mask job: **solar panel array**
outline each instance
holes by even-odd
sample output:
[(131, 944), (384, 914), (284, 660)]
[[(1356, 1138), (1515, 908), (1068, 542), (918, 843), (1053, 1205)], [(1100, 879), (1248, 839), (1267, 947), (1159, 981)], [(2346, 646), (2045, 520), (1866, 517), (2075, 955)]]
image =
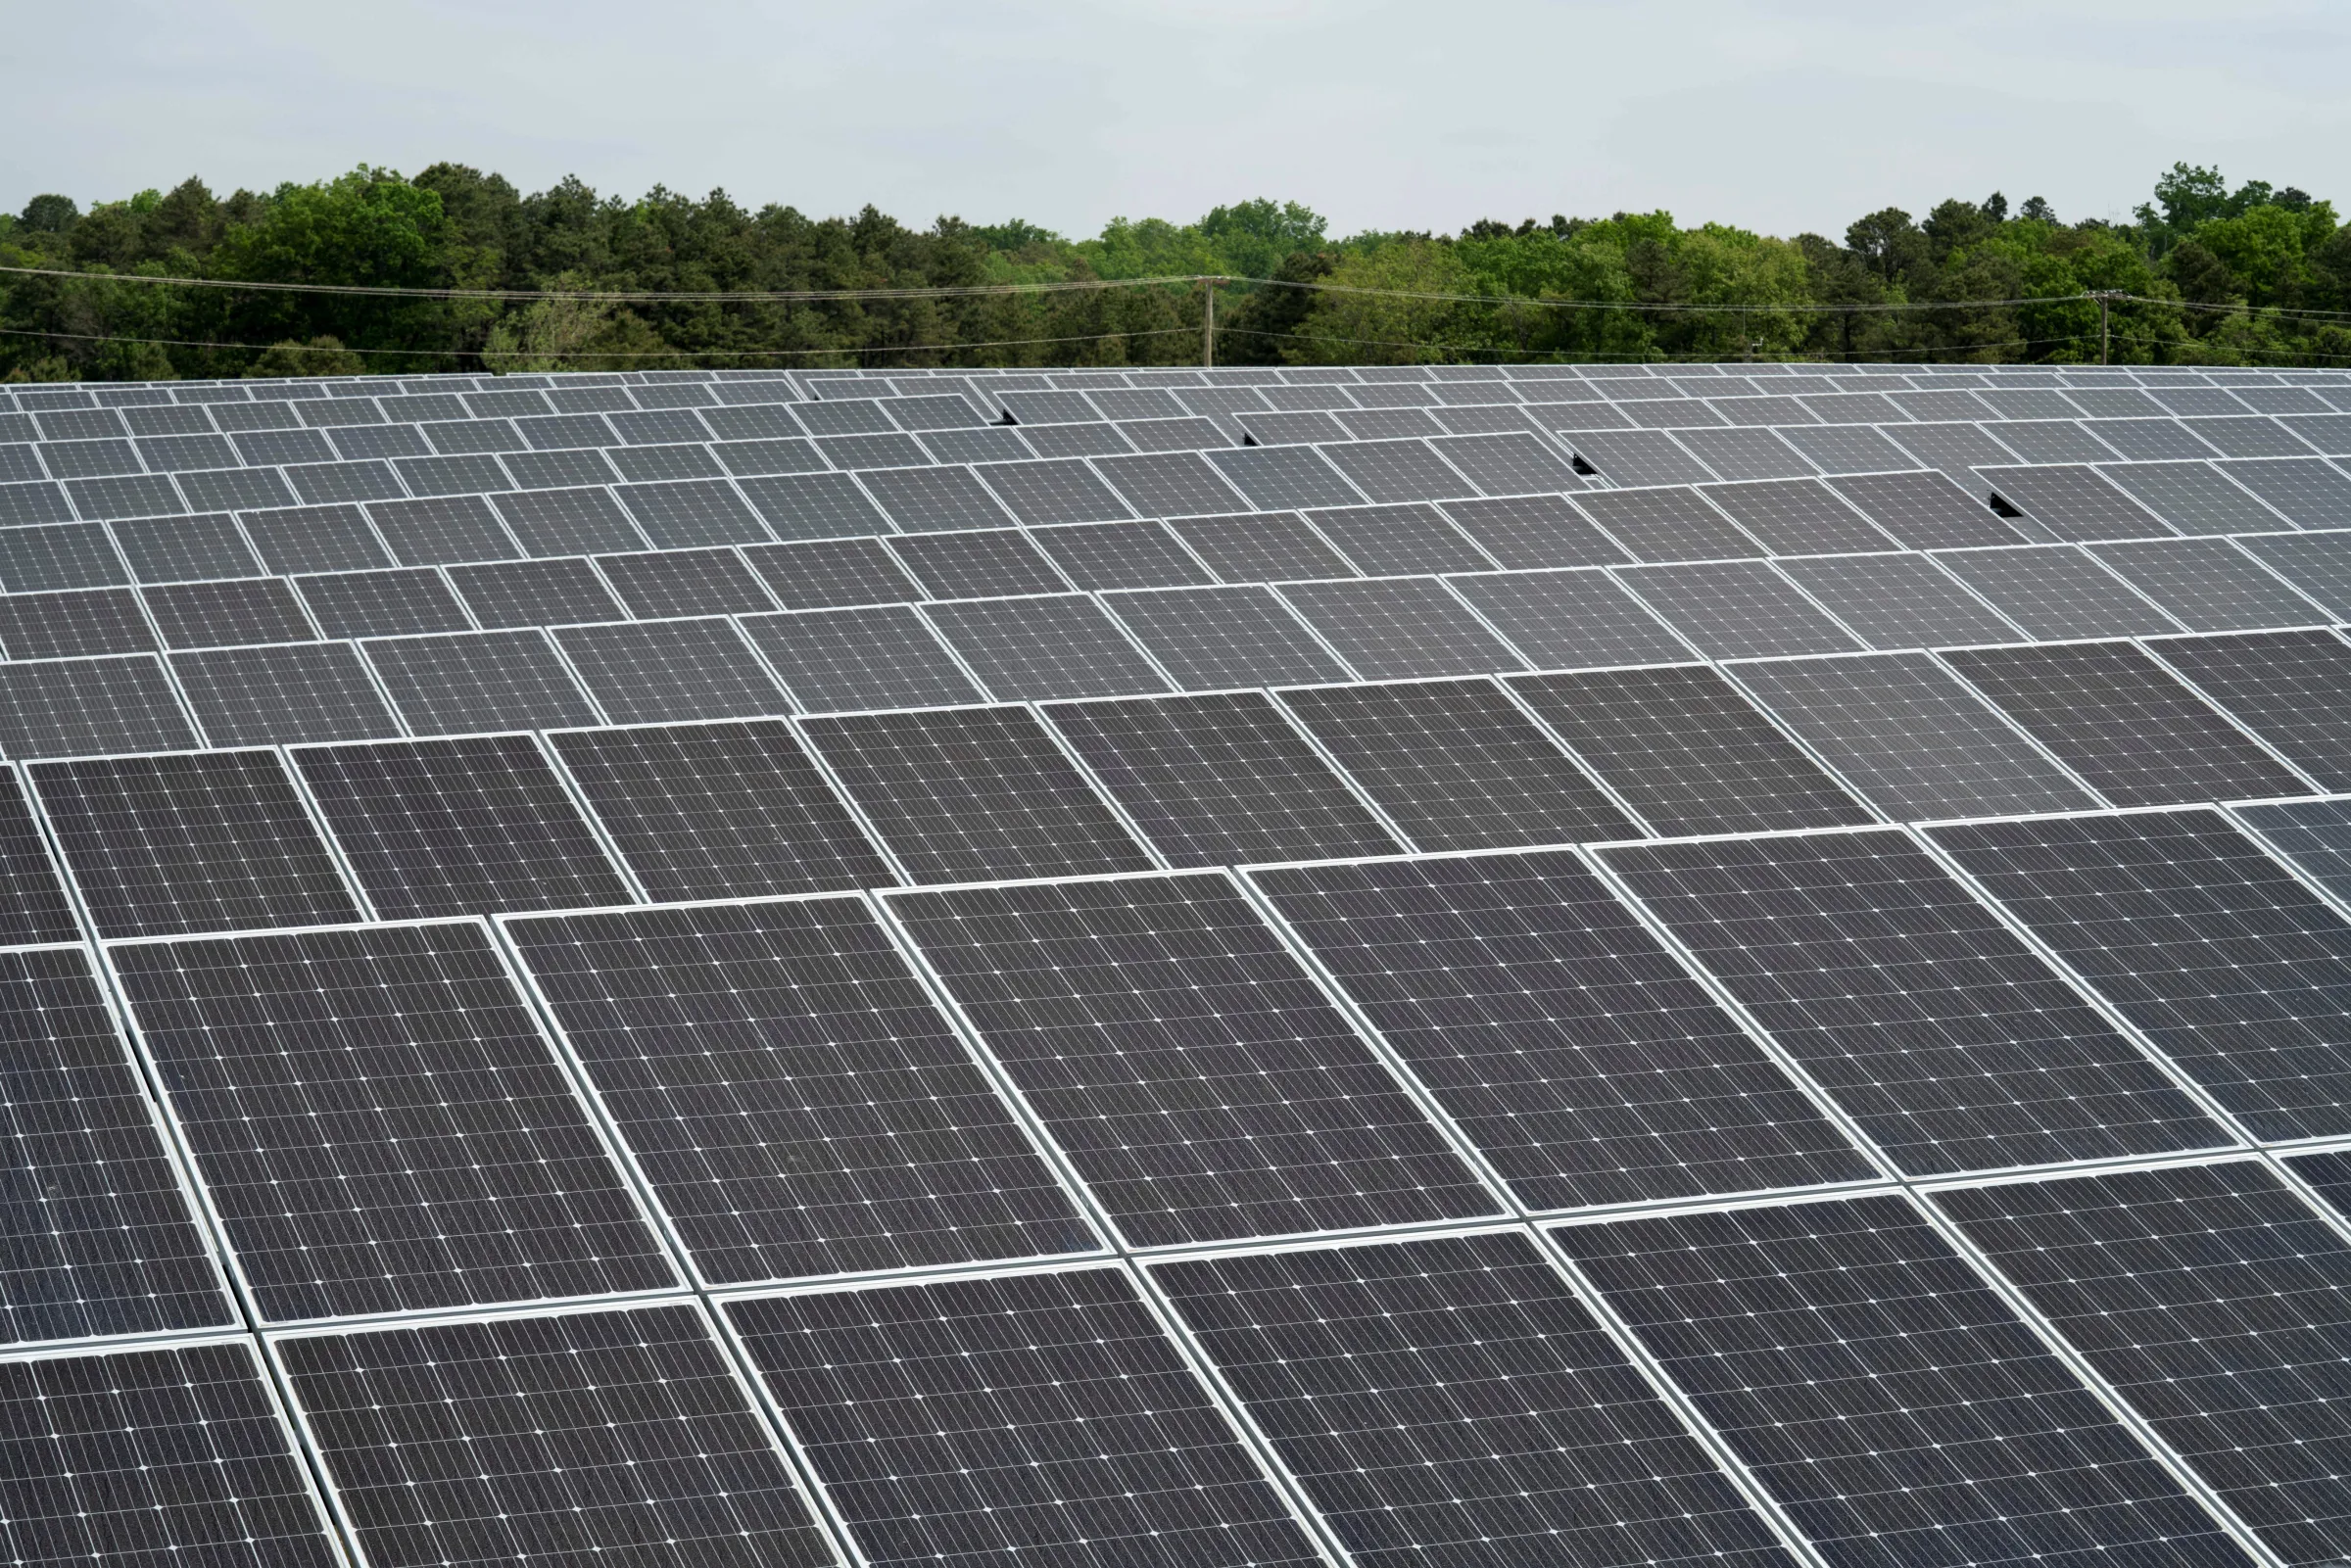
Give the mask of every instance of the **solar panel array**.
[(677, 372), (0, 388), (0, 1531), (9, 1562), (238, 1565), (1281, 1564), (1962, 1568), (1996, 1562), (2283, 1568), (2351, 1553), (2351, 372), (1663, 363), (1190, 370)]

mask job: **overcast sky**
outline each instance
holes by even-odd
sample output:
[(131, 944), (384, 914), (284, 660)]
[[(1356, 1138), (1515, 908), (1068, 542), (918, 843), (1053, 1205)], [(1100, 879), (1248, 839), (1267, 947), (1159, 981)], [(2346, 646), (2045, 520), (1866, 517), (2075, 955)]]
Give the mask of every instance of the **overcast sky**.
[(410, 171), (442, 159), (499, 170), (528, 191), (574, 172), (601, 191), (637, 194), (654, 184), (834, 214), (871, 203), (916, 225), (947, 212), (980, 223), (1018, 216), (1080, 236), (1117, 214), (1193, 218), (1215, 204), (1261, 195), (1301, 201), (1331, 217), (1333, 233), (1665, 207), (1683, 220), (1838, 234), (1854, 215), (1893, 203), (1920, 213), (1947, 195), (2045, 196), (2063, 216), (2126, 216), (2163, 167), (2182, 159), (2351, 201), (2351, 5), (2341, 0), (9, 0), (9, 133), (0, 139), (0, 206), (56, 190), (88, 204), (200, 174), (217, 191), (318, 178), (365, 161)]

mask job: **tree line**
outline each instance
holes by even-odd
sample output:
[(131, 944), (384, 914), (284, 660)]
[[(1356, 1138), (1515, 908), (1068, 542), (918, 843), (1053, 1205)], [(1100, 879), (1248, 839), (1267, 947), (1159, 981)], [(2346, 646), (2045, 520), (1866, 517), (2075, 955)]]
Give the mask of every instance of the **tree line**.
[(0, 376), (17, 381), (379, 372), (643, 368), (1178, 364), (1199, 361), (1207, 300), (1201, 283), (849, 300), (594, 300), (337, 295), (126, 281), (130, 276), (412, 290), (670, 294), (974, 288), (1215, 275), (1219, 363), (1735, 359), (2166, 363), (2351, 364), (2351, 228), (2310, 194), (2176, 164), (2128, 222), (2062, 219), (2044, 200), (1945, 200), (1921, 218), (1889, 207), (1829, 237), (1776, 238), (1718, 223), (1683, 227), (1668, 212), (1475, 223), (1457, 234), (1372, 231), (1336, 239), (1310, 208), (1263, 199), (1218, 208), (1193, 223), (1115, 218), (1097, 237), (1075, 240), (1022, 220), (982, 226), (949, 216), (915, 230), (870, 207), (852, 217), (813, 217), (787, 206), (745, 209), (721, 190), (697, 200), (658, 187), (638, 200), (600, 194), (575, 177), (528, 196), (497, 174), (441, 163), (410, 176), (365, 166), (333, 179), (218, 197), (199, 178), (89, 208), (50, 193), (0, 218), (0, 266), (34, 270), (0, 274)]

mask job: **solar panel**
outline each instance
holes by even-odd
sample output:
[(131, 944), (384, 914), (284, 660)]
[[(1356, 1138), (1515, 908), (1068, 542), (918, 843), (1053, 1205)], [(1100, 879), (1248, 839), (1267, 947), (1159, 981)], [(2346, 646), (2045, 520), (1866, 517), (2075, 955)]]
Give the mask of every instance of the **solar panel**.
[[(1582, 491), (1586, 482), (1550, 445), (1521, 429), (1507, 426), (1493, 432), (1437, 438), (1428, 444), (1488, 497)], [(1458, 432), (1470, 428), (1464, 411), (1437, 415), (1439, 421)], [(1514, 410), (1509, 417), (1523, 424), (1528, 416)]]
[(1198, 690), (1345, 680), (1351, 673), (1285, 602), (1262, 586), (1106, 594), (1101, 600), (1180, 688)]
[[(1072, 586), (1025, 534), (1015, 528), (902, 536), (888, 549), (933, 598), (971, 598), (1006, 595), (1064, 593)], [(919, 597), (918, 594), (895, 596)]]
[(2350, 1532), (2340, 1500), (2339, 1454), (2345, 1444), (2334, 1392), (2342, 1382), (2343, 1282), (2351, 1277), (2351, 1249), (2263, 1164), (2234, 1162), (1943, 1192), (1935, 1200), (2123, 1398), (2282, 1559), (2309, 1562), (2336, 1556)]
[(1701, 493), (1777, 556), (1878, 551), (1892, 547), (1894, 541), (1820, 481), (1808, 479), (1780, 479), (1706, 487)]
[(782, 541), (880, 535), (892, 532), (891, 523), (857, 483), (844, 474), (797, 473), (741, 480), (739, 486), (774, 538)]
[(1418, 849), (1441, 850), (1509, 847), (1636, 835), (1638, 828), (1499, 688), (1481, 680), (1313, 688), (1282, 692), (1283, 703)]
[(2310, 449), (2279, 422), (2266, 417), (2238, 414), (2184, 418), (2182, 422), (2207, 443), (2231, 457), (2257, 457), (2306, 453)]
[(1899, 1168), (1914, 1176), (2215, 1147), (2224, 1136), (2184, 1093), (1914, 842), (1895, 830), (1630, 846), (1603, 851), (1603, 859)]
[[(608, 491), (598, 489), (540, 489), (496, 497), (497, 510), (526, 553), (535, 557), (644, 549), (649, 541), (621, 510)], [(566, 477), (566, 483), (603, 484), (605, 475), (583, 474)]]
[(1968, 1565), (1990, 1560), (2102, 1559), (2219, 1568), (2251, 1560), (1903, 1198), (1867, 1198), (1557, 1228), (1553, 1235), (1832, 1565)]
[(1092, 466), (1140, 516), (1159, 517), (1222, 513), (1242, 502), (1242, 498), (1203, 457), (1190, 451), (1103, 457)]
[(1482, 1216), (1497, 1212), (1468, 1169), (1223, 874), (1189, 875), (886, 894), (886, 902), (1113, 1222), (1132, 1245), (1150, 1246)]
[[(1617, 486), (1687, 485), (1719, 477), (1661, 430), (1561, 429), (1560, 438), (1583, 464)], [(1704, 406), (1693, 402), (1692, 408)]]
[(1872, 820), (1868, 813), (1710, 668), (1680, 666), (1514, 679), (1510, 685), (1627, 805), (1658, 832), (1672, 834), (1847, 825)]
[(1010, 700), (1061, 698), (1167, 690), (1169, 682), (1095, 599), (1073, 594), (1015, 598), (976, 599), (927, 605), (922, 612), (972, 672), (997, 697)]
[(479, 923), (455, 922), (116, 945), (108, 955), (252, 1297), (264, 1318), (275, 1321), (655, 1289), (674, 1283), (670, 1267)]
[(801, 708), (819, 712), (976, 700), (982, 695), (963, 666), (909, 606), (890, 606), (746, 617), (738, 623)]
[(1152, 1273), (1347, 1546), (1366, 1562), (1417, 1560), (1466, 1564), (1793, 1564), (1776, 1538), (1524, 1235), (1490, 1234), (1159, 1264)]
[(629, 887), (611, 866), (546, 759), (528, 736), (299, 748), (291, 753), (297, 770), (378, 918), (397, 920), (502, 911), (631, 903)]
[(563, 655), (609, 721), (620, 723), (741, 717), (785, 712), (790, 701), (727, 620), (712, 618), (561, 628), (552, 635)]
[(1099, 1251), (1087, 1224), (863, 901), (844, 897), (516, 919), (505, 929), (701, 1278), (724, 1284)]
[(1369, 575), (1409, 575), (1484, 570), (1496, 564), (1493, 558), (1471, 542), (1435, 507), (1424, 503), (1401, 503), (1366, 507), (1317, 510), (1308, 519), (1318, 532), (1343, 551), (1358, 569)]
[(1940, 552), (1935, 560), (2036, 639), (2121, 637), (2183, 630), (2181, 624), (2077, 546), (2054, 546)]
[(374, 1562), (517, 1564), (568, 1559), (726, 1568), (833, 1564), (840, 1561), (795, 1485), (789, 1463), (696, 1309), (676, 1306), (291, 1337), (273, 1345), (354, 1535)]
[(1943, 549), (2016, 544), (2022, 535), (1945, 477), (1932, 473), (1908, 472), (1862, 475), (1828, 479), (1827, 484), (1904, 546), (1914, 549)]
[(734, 1302), (724, 1313), (868, 1561), (967, 1565), (1023, 1560), (1159, 1568), (1213, 1562), (1286, 1568), (1324, 1560), (1127, 1277), (1096, 1268)]
[(1043, 714), (1169, 865), (1180, 868), (1392, 852), (1402, 847), (1263, 693), (1235, 692), (1175, 698), (1054, 704)]
[(1614, 574), (1671, 626), (1706, 655), (1729, 658), (1853, 650), (1862, 644), (1797, 586), (1760, 561), (1734, 560), (1622, 568)]
[(1557, 851), (1260, 869), (1247, 876), (1528, 1209), (1545, 1210), (1797, 1187), (1872, 1177), (1874, 1168), (1572, 853)]
[(2102, 468), (2073, 464), (2050, 466), (1988, 466), (1977, 469), (1998, 506), (2008, 507), (2039, 524), (2050, 538), (2074, 542), (2167, 537), (2170, 532), (2156, 515), (2137, 504), (2130, 496), (2102, 480)]
[(2225, 462), (2215, 465), (2299, 527), (2310, 529), (2341, 528), (2351, 524), (2351, 479), (2322, 459), (2314, 457)]
[(125, 588), (0, 595), (0, 643), (12, 659), (24, 660), (147, 651), (158, 646), (153, 627), (143, 612), (138, 595)]
[(2193, 535), (2267, 530), (2283, 526), (2279, 515), (2210, 463), (2201, 462), (2117, 463), (2100, 469), (2111, 483), (2126, 491), (2177, 532)]
[[(1865, 424), (1830, 423), (1815, 426), (1796, 425), (1781, 428), (1779, 436), (1822, 473), (1842, 475), (1876, 473), (1911, 467), (1909, 455), (1885, 433)], [(1834, 409), (1824, 406), (1824, 400), (1812, 399), (1806, 405), (1825, 418), (1885, 417), (1877, 408)]]
[(2306, 793), (2305, 784), (2132, 644), (2110, 642), (1962, 650), (1945, 656), (1952, 667), (2111, 802), (2118, 805), (2161, 805)]
[(336, 1568), (344, 1559), (330, 1539), (323, 1511), (250, 1346), (227, 1342), (0, 1362), (0, 1415), (13, 1434), (7, 1477), (0, 1484), (0, 1520), (5, 1520), (13, 1559), (25, 1564), (188, 1562), (231, 1568)]
[(357, 922), (362, 914), (275, 752), (264, 750), (123, 757), (41, 763), (28, 770), (32, 784), (95, 928), (105, 938)]
[(1704, 499), (1704, 493), (1688, 487), (1591, 492), (1576, 502), (1638, 560), (1653, 562), (1696, 560), (1756, 556), (1765, 553), (1759, 545)]
[(894, 875), (783, 722), (765, 722), (557, 732), (548, 740), (639, 884), (657, 902), (838, 890), (890, 883)]
[(2325, 532), (2299, 536), (2287, 535), (2251, 536), (2240, 540), (2246, 549), (2304, 594), (2328, 610), (2338, 622), (2351, 616), (2351, 533)]
[(409, 635), (471, 630), (475, 625), (437, 568), (423, 567), (331, 573), (297, 578), (293, 585), (312, 623), (326, 637), (339, 639)]
[(1259, 509), (1346, 505), (1368, 499), (1312, 450), (1301, 448), (1223, 448), (1204, 453), (1225, 480)]
[(186, 749), (200, 743), (162, 666), (152, 654), (116, 658), (75, 659), (0, 665), (0, 754), (18, 758)]
[(508, 631), (369, 641), (361, 647), (392, 701), (410, 729), (419, 734), (450, 734), (506, 729), (536, 729), (596, 723), (600, 717), (548, 640), (537, 631)]
[(806, 737), (909, 877), (917, 882), (949, 882), (998, 878), (1048, 877), (1147, 870), (1154, 864), (1032, 714), (1022, 707), (982, 707), (818, 718), (804, 723)]
[(1169, 525), (1190, 550), (1226, 582), (1244, 583), (1347, 578), (1357, 573), (1323, 537), (1295, 512), (1183, 518)]
[(2094, 547), (2091, 553), (2182, 623), (2194, 630), (2216, 632), (2323, 623), (2330, 618), (2326, 610), (2293, 591), (2286, 583), (2222, 538), (2203, 538), (2108, 545)]
[(2351, 961), (2351, 924), (2214, 811), (2190, 811), (1949, 826), (1932, 832), (1959, 863), (2260, 1139), (2271, 1140), (2338, 1135), (2346, 1124), (2343, 1088), (2351, 1081), (2351, 1026), (2343, 1013), (2343, 973)]
[(1682, 661), (1690, 655), (1690, 647), (1605, 571), (1584, 570), (1473, 574), (1449, 578), (1450, 587), (1539, 669)]
[(1068, 525), (1034, 531), (1030, 537), (1072, 583), (1084, 590), (1202, 586), (1216, 582), (1215, 574), (1156, 521)]
[(769, 593), (788, 609), (807, 609), (899, 602), (921, 598), (923, 592), (899, 561), (878, 539), (846, 539), (748, 546), (742, 553), (764, 582)]
[(174, 679), (211, 741), (225, 746), (360, 738), (396, 733), (398, 728), (369, 674), (348, 644), (338, 642), (249, 647), (174, 654), (170, 662)]
[(1631, 559), (1625, 549), (1601, 533), (1572, 503), (1558, 496), (1530, 496), (1478, 500), (1449, 501), (1441, 508), (1489, 554), (1507, 568), (1535, 569), (1611, 564)]
[(233, 581), (184, 583), (148, 587), (140, 591), (148, 615), (168, 647), (184, 648), (312, 641), (319, 634), (283, 579), (262, 578)]
[(1281, 595), (1358, 674), (1369, 679), (1392, 679), (1524, 669), (1524, 662), (1435, 578), (1396, 578), (1285, 585)]
[(2081, 784), (1940, 666), (1920, 653), (1747, 663), (1736, 669), (1738, 683), (1835, 769), (1861, 796), (1896, 821), (2093, 808), (2098, 803)]

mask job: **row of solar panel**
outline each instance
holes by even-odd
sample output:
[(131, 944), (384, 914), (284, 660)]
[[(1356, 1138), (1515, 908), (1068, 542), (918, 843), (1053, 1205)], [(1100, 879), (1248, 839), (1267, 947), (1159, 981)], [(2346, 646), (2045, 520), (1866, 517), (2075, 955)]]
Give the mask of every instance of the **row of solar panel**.
[[(8, 1137), (26, 1185), (18, 1245), (0, 1270), (0, 1312), (16, 1342), (200, 1330), (233, 1324), (224, 1279), (270, 1324), (1074, 1255), (1216, 1244), (2351, 1137), (2351, 920), (2215, 809), (2194, 809), (1974, 823), (1503, 853), (951, 887), (855, 894), (500, 917), (500, 929), (564, 1042), (551, 1046), (483, 923), (463, 920), (115, 941), (104, 955), (163, 1104), (148, 1102), (83, 947), (3, 953)], [(264, 757), (206, 815), (240, 841), (199, 847), (294, 919), (355, 912)], [(2261, 810), (2324, 836), (2340, 886), (2347, 812), (2341, 801)], [(188, 1205), (193, 1197), (225, 1248), (223, 1277)], [(193, 1163), (184, 1188), (161, 1136), (166, 1126)]]
[[(4, 1364), (0, 1408), (55, 1431), (12, 1468), (12, 1489), (59, 1498), (16, 1543), (18, 1561), (166, 1560), (329, 1568), (337, 1526), (377, 1565), (608, 1560), (726, 1568), (843, 1562), (836, 1530), (869, 1562), (1196, 1565), (1417, 1561), (1499, 1568), (1530, 1563), (1942, 1568), (2118, 1555), (2158, 1568), (2336, 1560), (2346, 1549), (2342, 1340), (2351, 1252), (2330, 1202), (2345, 1180), (2339, 1156), (2115, 1172), (1910, 1198), (1878, 1196), (1766, 1208), (897, 1286), (390, 1328)], [(332, 1504), (312, 1492), (299, 1449), (315, 1453)]]
[[(2341, 1135), (2349, 922), (2210, 810), (1868, 832), (1662, 844), (1575, 853), (1377, 861), (1253, 872), (1254, 890), (1420, 1081), (1407, 1094), (1230, 880), (1194, 875), (889, 895), (888, 927), (854, 897), (541, 917), (503, 926), (672, 1236), (706, 1283), (1098, 1250), (1095, 1222), (1144, 1246), (1546, 1209), (1546, 1189), (1630, 1200), (1873, 1179), (1855, 1135), (1906, 1175), (2228, 1146), (2211, 1109), (2272, 1136)], [(1984, 1531), (2041, 1553), (2078, 1539), (2150, 1562), (2235, 1550), (2130, 1433), (2152, 1439), (2274, 1550), (2328, 1548), (2347, 1533), (2333, 1409), (2346, 1389), (2345, 1157), (2317, 1153), (1945, 1189), (1613, 1219), (1542, 1233), (1511, 1230), (724, 1300), (721, 1309), (834, 1514), (864, 1547), (981, 1559), (1154, 1510), (1140, 1548), (1181, 1564), (1239, 1526), (1202, 1486), (1201, 1443), (1266, 1483), (1217, 1410), (1222, 1391), (1351, 1550), (1449, 1550), (1453, 1560), (1719, 1561), (1727, 1537), (1667, 1547), (1657, 1532), (1737, 1529), (1768, 1548), (1757, 1500), (1837, 1562), (1980, 1562)], [(107, 956), (248, 1294), (265, 1320), (674, 1287), (676, 1277), (482, 927), (458, 923), (114, 946)], [(344, 1329), (268, 1341), (345, 1522), (381, 1562), (647, 1547), (652, 1561), (777, 1560), (739, 1510), (795, 1490), (744, 1480), (770, 1445), (689, 1304)], [(50, 1531), (20, 1556), (203, 1545), (323, 1551), (264, 1382), (237, 1348), (198, 1346), (4, 1363), (37, 1437), (11, 1449), (11, 1524)], [(80, 948), (5, 954), (13, 1104), (52, 1108), (16, 1136), (43, 1196), (10, 1292), (19, 1333), (108, 1314), (195, 1329), (231, 1321)], [(2167, 1069), (1972, 896), (1945, 862), (1989, 888), (2169, 1057)], [(973, 1059), (893, 943), (919, 954), (988, 1053)], [(1080, 1178), (1067, 1193), (990, 1081), (997, 1073)], [(1610, 883), (1627, 886), (1716, 983), (1700, 987)], [(1614, 1392), (1562, 1390), (1569, 1362)]]

